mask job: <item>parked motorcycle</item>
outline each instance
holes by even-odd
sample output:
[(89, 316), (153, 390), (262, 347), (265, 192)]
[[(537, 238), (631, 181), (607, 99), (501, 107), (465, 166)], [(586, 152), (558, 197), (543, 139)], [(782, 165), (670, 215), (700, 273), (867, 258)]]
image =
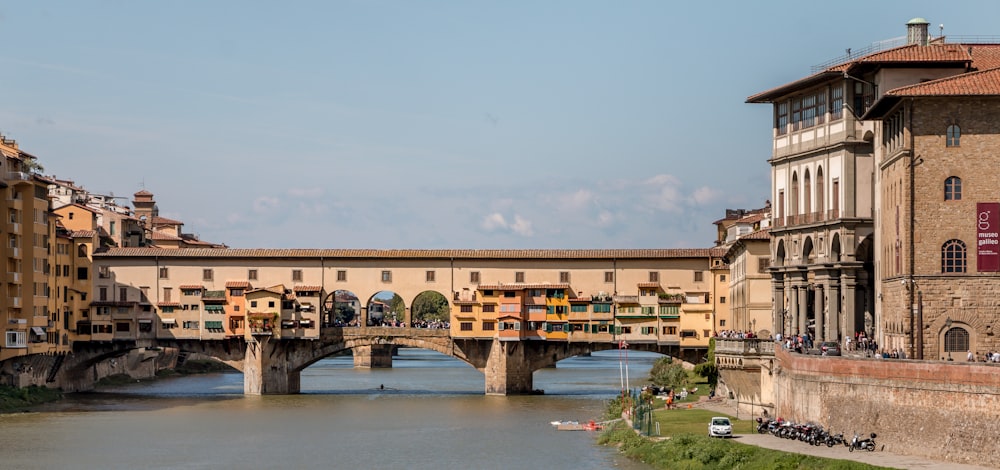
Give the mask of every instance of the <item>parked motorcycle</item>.
[(870, 452), (875, 450), (876, 445), (875, 441), (876, 433), (871, 433), (870, 438), (860, 439), (860, 437), (856, 432), (852, 439), (849, 447), (849, 451), (852, 452), (856, 449), (862, 450), (866, 450)]

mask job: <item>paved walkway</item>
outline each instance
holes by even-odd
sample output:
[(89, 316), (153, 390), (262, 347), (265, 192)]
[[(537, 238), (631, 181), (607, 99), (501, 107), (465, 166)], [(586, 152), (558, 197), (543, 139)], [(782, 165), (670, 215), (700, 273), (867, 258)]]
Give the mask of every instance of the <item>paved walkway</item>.
[[(873, 452), (861, 451), (849, 452), (847, 448), (841, 445), (832, 447), (820, 446), (812, 446), (796, 440), (778, 438), (769, 434), (747, 434), (734, 436), (734, 440), (746, 444), (788, 452), (814, 456), (857, 461), (879, 466), (896, 468), (911, 469), (940, 470), (990, 470), (996, 467), (979, 466), (931, 460), (921, 457), (901, 455), (877, 450)], [(711, 401), (695, 403), (693, 407), (709, 409), (731, 416), (735, 415), (735, 409), (721, 402)]]

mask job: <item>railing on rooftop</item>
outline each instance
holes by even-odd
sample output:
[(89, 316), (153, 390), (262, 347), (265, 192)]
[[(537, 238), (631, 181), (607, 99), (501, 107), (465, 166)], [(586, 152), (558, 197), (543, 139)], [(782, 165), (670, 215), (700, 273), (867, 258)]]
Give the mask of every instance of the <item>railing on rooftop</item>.
[[(813, 66), (810, 69), (812, 73), (817, 73), (836, 65), (844, 63), (875, 53), (902, 46), (907, 44), (907, 36), (901, 36), (880, 41), (874, 42), (863, 48), (858, 49), (848, 48), (846, 54)], [(981, 35), (961, 36), (954, 35), (950, 36), (930, 36), (929, 42), (942, 41), (949, 44), (1000, 44), (1000, 36)]]

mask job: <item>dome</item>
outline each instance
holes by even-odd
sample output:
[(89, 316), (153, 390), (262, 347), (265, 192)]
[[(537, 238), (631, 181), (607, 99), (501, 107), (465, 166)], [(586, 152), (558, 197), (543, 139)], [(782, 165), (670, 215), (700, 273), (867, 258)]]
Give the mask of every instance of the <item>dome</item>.
[(928, 24), (930, 23), (925, 19), (921, 17), (917, 17), (910, 20), (906, 23), (907, 25)]

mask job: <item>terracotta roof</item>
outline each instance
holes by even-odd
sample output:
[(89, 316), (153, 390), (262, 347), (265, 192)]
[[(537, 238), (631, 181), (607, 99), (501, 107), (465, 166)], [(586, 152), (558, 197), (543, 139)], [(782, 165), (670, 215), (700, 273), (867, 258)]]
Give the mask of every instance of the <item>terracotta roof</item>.
[(202, 290), (204, 287), (202, 285), (188, 284), (189, 285), (183, 285), (178, 287), (182, 290)]
[(739, 237), (740, 240), (770, 240), (769, 229), (762, 229)]
[(105, 257), (237, 258), (316, 258), (337, 259), (394, 258), (427, 259), (624, 259), (673, 258), (703, 258), (723, 255), (726, 250), (719, 248), (671, 249), (478, 249), (471, 250), (451, 249), (269, 249), (197, 248), (164, 249), (144, 247), (123, 247), (109, 249), (98, 256)]
[(309, 285), (305, 286), (295, 286), (293, 289), (294, 292), (317, 292), (322, 290), (322, 286), (316, 286)]
[(153, 216), (151, 222), (154, 225), (183, 225), (183, 222), (163, 217), (157, 216)]
[(134, 192), (134, 196), (153, 196), (153, 193), (150, 192), (144, 189), (141, 189), (141, 190), (135, 193)]
[(260, 292), (267, 292), (279, 295), (284, 295), (284, 287), (279, 285), (280, 286), (274, 286), (263, 288), (259, 288), (253, 289), (247, 292), (247, 294), (251, 293)]
[(176, 241), (183, 240), (180, 238), (166, 233), (155, 231), (150, 234), (150, 239), (155, 240)]
[(738, 220), (737, 223), (750, 223), (750, 224), (758, 222), (764, 219), (765, 217), (764, 213), (757, 213), (755, 214), (751, 214), (744, 217)]
[(660, 288), (661, 284), (658, 282), (641, 282), (637, 284), (637, 287), (642, 288)]
[(1000, 95), (1000, 67), (987, 70), (973, 72), (897, 88), (887, 91), (884, 95), (901, 97), (932, 96), (971, 96)]
[(81, 230), (77, 231), (70, 232), (70, 236), (74, 238), (92, 238), (98, 233), (94, 230)]
[(62, 207), (68, 207), (70, 206), (86, 210), (93, 213), (98, 213), (101, 211), (98, 209), (90, 207), (77, 203), (73, 203)]
[(972, 67), (977, 70), (985, 70), (1000, 67), (1000, 44), (970, 44), (966, 46), (967, 50), (971, 50), (971, 55), (973, 62)]
[(179, 307), (181, 303), (177, 302), (159, 302), (158, 301), (157, 306), (162, 307)]
[(571, 285), (563, 283), (555, 283), (551, 284), (543, 283), (533, 283), (529, 284), (525, 283), (502, 283), (500, 284), (483, 284), (478, 286), (478, 290), (511, 290), (534, 289), (568, 289)]
[[(225, 285), (226, 288), (242, 288), (246, 289), (251, 287), (250, 281), (228, 281)], [(169, 251), (175, 251), (174, 249)]]

